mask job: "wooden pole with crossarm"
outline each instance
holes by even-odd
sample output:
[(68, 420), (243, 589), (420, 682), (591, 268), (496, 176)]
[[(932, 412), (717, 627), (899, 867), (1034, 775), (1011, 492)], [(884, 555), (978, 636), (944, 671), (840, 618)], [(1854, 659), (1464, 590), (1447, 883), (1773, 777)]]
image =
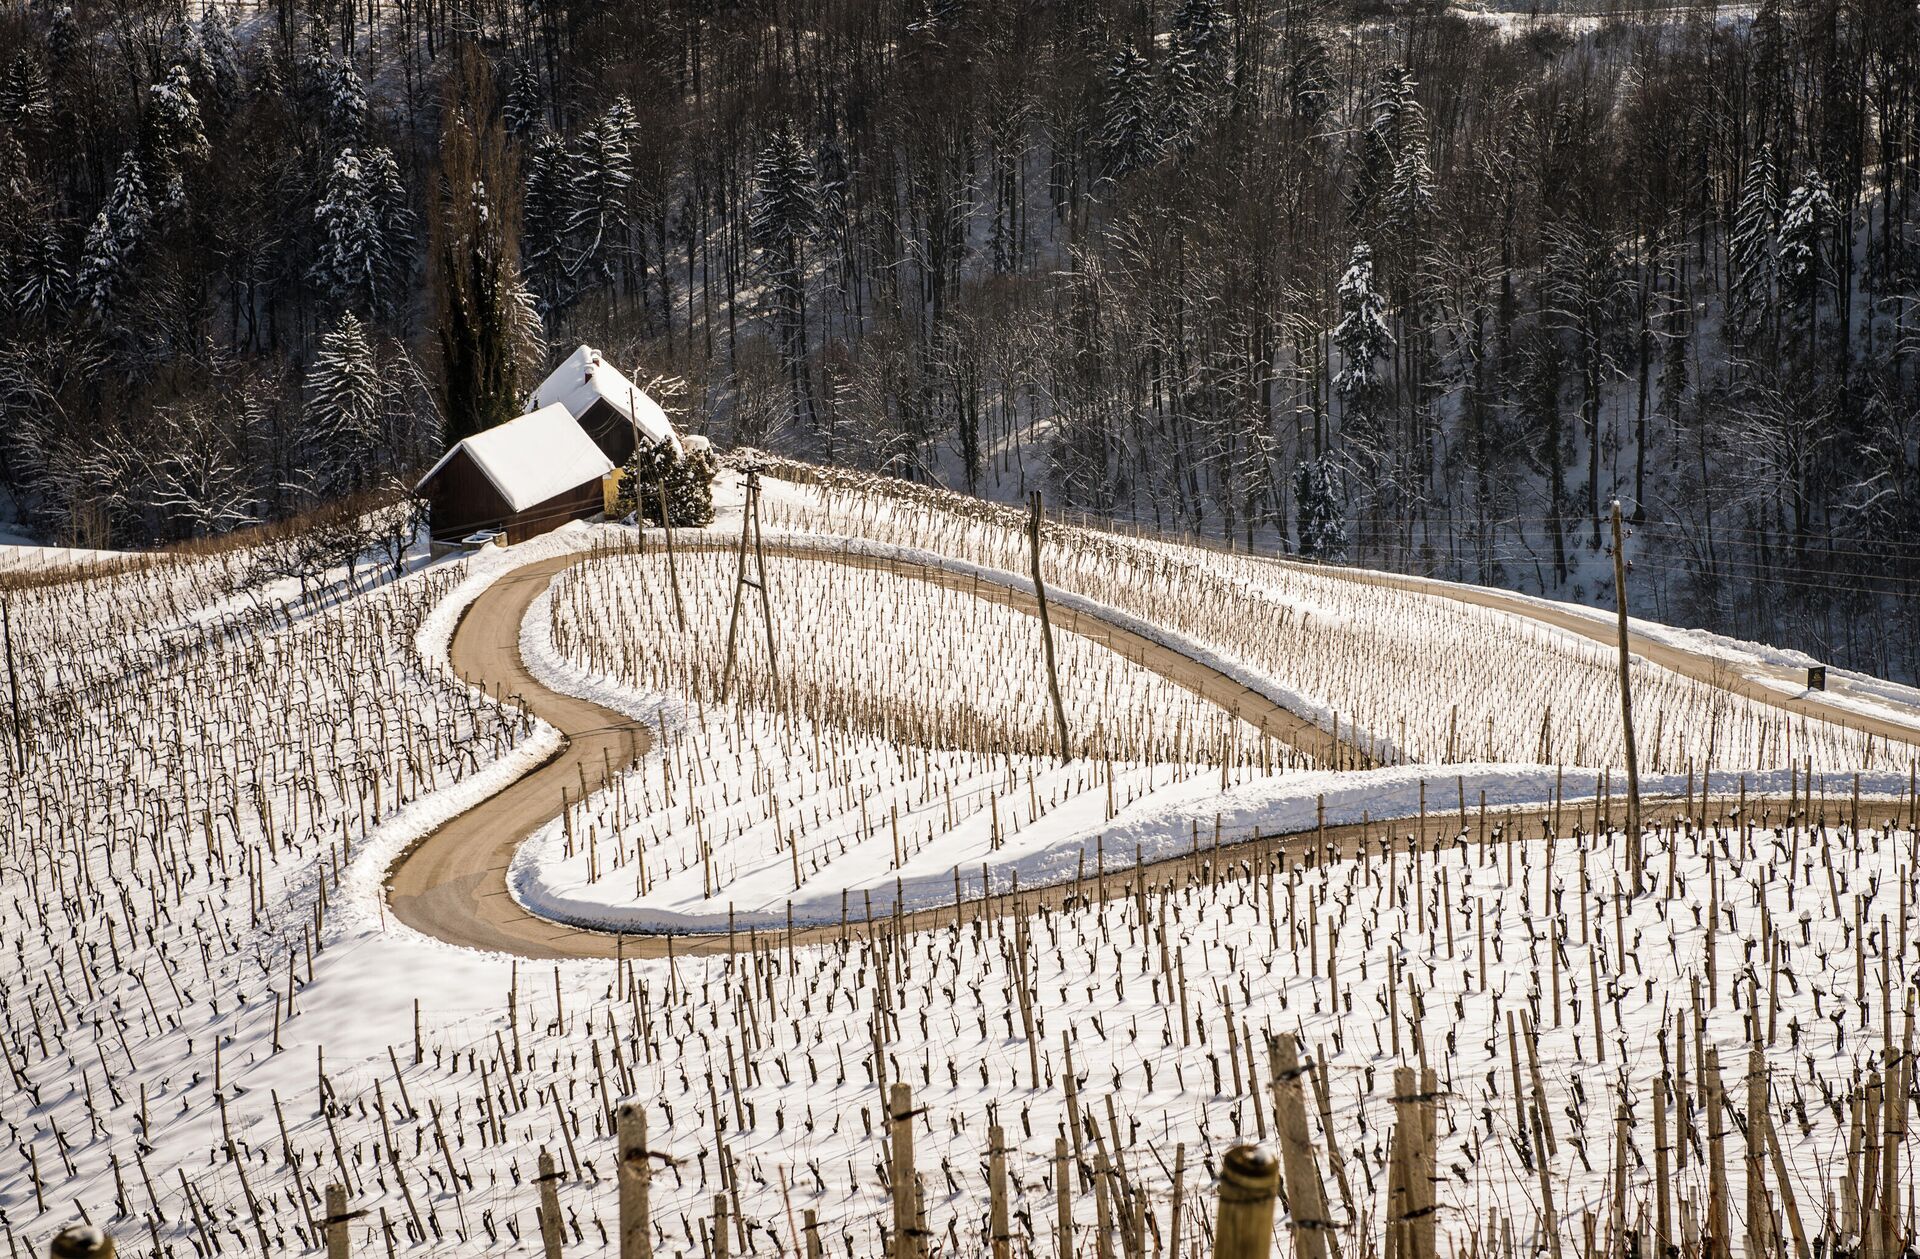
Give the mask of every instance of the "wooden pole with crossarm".
[[(728, 633), (726, 662), (720, 693), (723, 702), (729, 693), (737, 660), (738, 626), (745, 590), (751, 586), (758, 594), (764, 625), (771, 693), (777, 698), (779, 692), (775, 643), (768, 592), (762, 532), (759, 515), (760, 487), (758, 473), (750, 468), (745, 475), (746, 500), (743, 509), (742, 532), (737, 555), (737, 576)], [(750, 550), (752, 555), (754, 577), (746, 576)]]

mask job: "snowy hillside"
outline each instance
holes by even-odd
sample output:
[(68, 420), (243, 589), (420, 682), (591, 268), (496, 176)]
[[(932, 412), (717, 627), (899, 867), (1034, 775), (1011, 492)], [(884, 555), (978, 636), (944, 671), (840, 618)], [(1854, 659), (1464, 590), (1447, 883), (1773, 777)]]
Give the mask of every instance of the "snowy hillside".
[[(70, 1218), (111, 1229), (123, 1255), (300, 1254), (342, 1230), (356, 1252), (619, 1254), (618, 1103), (644, 1113), (651, 1253), (773, 1255), (898, 1253), (900, 1123), (911, 1124), (917, 1255), (986, 1254), (1000, 1217), (1015, 1253), (1080, 1255), (1211, 1253), (1214, 1182), (1228, 1146), (1278, 1138), (1295, 1104), (1340, 1254), (1380, 1254), (1418, 1215), (1447, 1255), (1678, 1246), (1682, 1254), (1850, 1252), (1868, 1235), (1904, 1241), (1916, 948), (1914, 777), (1920, 720), (1895, 687), (1853, 704), (1741, 683), (1776, 658), (1640, 625), (1632, 677), (1647, 838), (1634, 889), (1615, 658), (1590, 636), (1452, 588), (1425, 589), (1049, 522), (1039, 540), (1068, 739), (1063, 757), (1049, 688), (1024, 515), (900, 483), (769, 462), (762, 503), (767, 599), (743, 592), (734, 674), (726, 673), (745, 497), (731, 470), (707, 530), (576, 523), (520, 546), (239, 591), (246, 555), (6, 590), (18, 695), (7, 712), (1, 1012), (6, 1024), (0, 1210), (17, 1253), (34, 1253)], [(1277, 1213), (1276, 1246), (1301, 1247), (1308, 1187), (1294, 1178)], [(890, 1119), (888, 1086), (910, 1086), (912, 1115)], [(328, 1186), (357, 1214), (329, 1223)]]

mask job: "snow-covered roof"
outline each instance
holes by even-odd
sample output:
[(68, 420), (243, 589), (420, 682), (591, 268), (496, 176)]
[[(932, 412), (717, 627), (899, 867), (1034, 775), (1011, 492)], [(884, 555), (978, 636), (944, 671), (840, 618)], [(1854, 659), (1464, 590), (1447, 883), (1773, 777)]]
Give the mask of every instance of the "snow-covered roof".
[(417, 493), (462, 449), (516, 513), (611, 472), (612, 464), (564, 404), (550, 404), (465, 439), (450, 448), (414, 487)]
[(562, 403), (575, 418), (583, 417), (596, 401), (604, 400), (653, 442), (679, 446), (675, 431), (661, 407), (632, 381), (589, 346), (581, 345), (542, 382), (535, 393), (534, 406), (539, 407)]

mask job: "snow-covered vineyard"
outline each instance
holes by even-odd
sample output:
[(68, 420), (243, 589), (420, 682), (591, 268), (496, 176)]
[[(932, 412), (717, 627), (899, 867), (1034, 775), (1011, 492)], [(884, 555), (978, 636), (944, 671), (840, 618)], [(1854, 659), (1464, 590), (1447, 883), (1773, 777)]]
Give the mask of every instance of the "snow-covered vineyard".
[[(1880, 687), (1874, 727), (1636, 659), (1632, 680), (1647, 830), (1639, 894), (1625, 836), (1624, 761), (1615, 659), (1588, 638), (1501, 611), (1298, 566), (1049, 523), (1034, 546), (1020, 513), (795, 465), (763, 476), (768, 613), (748, 591), (734, 637), (742, 484), (729, 473), (709, 530), (586, 525), (444, 561), (381, 556), (301, 584), (248, 582), (262, 567), (244, 552), (143, 564), (10, 588), (0, 992), (0, 1218), (12, 1255), (40, 1254), (62, 1223), (91, 1220), (127, 1255), (303, 1254), (335, 1241), (358, 1253), (1181, 1256), (1214, 1253), (1217, 1185), (1229, 1147), (1258, 1141), (1286, 1155), (1273, 1245), (1305, 1255), (1862, 1255), (1890, 1259), (1911, 1243), (1913, 1022), (1919, 966), (1913, 742), (1878, 734), (1912, 696)], [(420, 873), (442, 825), (543, 771), (568, 785), (508, 866)], [(492, 599), (527, 599), (513, 632), (530, 687), (590, 701), (631, 732), (635, 762), (566, 760), (588, 735), (540, 721), (541, 699), (454, 666), (491, 643)], [(451, 905), (636, 933), (561, 932), (516, 957), (418, 931)], [(1062, 757), (1034, 606), (1033, 551), (1051, 601), (1068, 757)], [(406, 866), (440, 898), (404, 906), (386, 887)], [(621, 1170), (622, 1103), (646, 1151)], [(1717, 645), (1728, 678), (1766, 662)], [(646, 1217), (623, 1247), (621, 1211)]]

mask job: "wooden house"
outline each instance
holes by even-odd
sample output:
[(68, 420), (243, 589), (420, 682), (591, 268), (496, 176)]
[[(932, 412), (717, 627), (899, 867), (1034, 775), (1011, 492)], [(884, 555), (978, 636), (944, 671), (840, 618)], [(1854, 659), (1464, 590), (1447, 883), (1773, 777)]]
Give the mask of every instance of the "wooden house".
[(563, 405), (545, 406), (457, 443), (421, 478), (413, 491), (429, 503), (431, 537), (437, 542), (455, 542), (481, 531), (499, 531), (511, 545), (571, 521), (599, 513), (602, 505), (602, 480), (614, 466)]
[(563, 405), (615, 466), (625, 465), (639, 440), (671, 444), (678, 448), (678, 438), (664, 411), (655, 401), (591, 347), (582, 345), (549, 374), (535, 392), (533, 406)]

